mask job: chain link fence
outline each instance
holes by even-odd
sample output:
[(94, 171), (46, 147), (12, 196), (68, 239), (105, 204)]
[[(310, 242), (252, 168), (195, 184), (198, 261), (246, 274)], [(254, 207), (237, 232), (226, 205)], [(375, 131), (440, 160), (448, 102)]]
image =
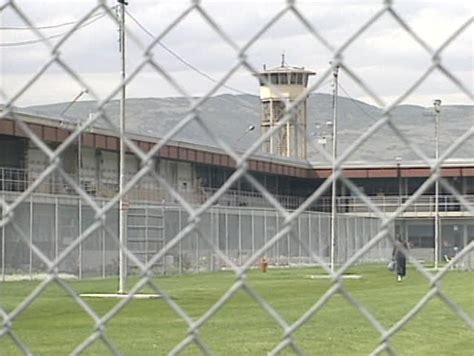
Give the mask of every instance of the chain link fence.
[[(89, 226), (94, 222), (94, 210), (77, 198), (34, 194), (17, 207), (13, 220), (24, 236), (50, 259), (54, 260)], [(210, 207), (202, 216), (198, 227), (236, 266), (240, 266), (278, 232), (284, 220), (274, 209), (233, 207)], [(131, 202), (126, 214), (127, 246), (140, 262), (145, 264), (177, 235), (189, 220), (189, 212), (179, 206), (136, 201)], [(68, 254), (57, 268), (58, 272), (71, 278), (104, 278), (118, 275), (119, 253), (118, 245), (106, 235), (107, 229), (118, 235), (118, 209), (113, 209), (106, 214), (105, 225), (93, 232), (87, 240), (79, 244), (77, 249)], [(191, 234), (182, 240), (150, 268), (155, 275), (178, 275), (190, 273), (219, 271), (226, 268), (226, 264), (208, 245), (201, 242), (198, 234)], [(48, 268), (23, 241), (12, 226), (6, 225), (2, 230), (2, 249), (1, 280), (32, 279), (47, 272)], [(335, 263), (340, 266), (368, 242), (380, 227), (379, 219), (339, 214), (336, 218), (337, 238), (335, 249)], [(302, 212), (295, 220), (292, 233), (302, 238), (310, 251), (314, 251), (328, 264), (330, 255), (330, 214), (315, 212)], [(313, 266), (317, 264), (299, 242), (288, 234), (265, 252), (270, 266)], [(383, 240), (355, 263), (372, 263), (385, 262), (391, 253), (392, 247), (388, 240)], [(128, 265), (127, 275), (138, 275), (140, 271), (134, 265)], [(3, 196), (5, 202), (12, 203), (13, 197)], [(392, 223), (390, 230), (393, 235), (394, 228)], [(105, 200), (99, 202), (102, 206), (106, 204)]]
[[(474, 216), (474, 206), (441, 175), (441, 164), (474, 135), (474, 125), (469, 126), (436, 160), (430, 158), (400, 130), (392, 119), (393, 109), (412, 95), (434, 71), (438, 71), (467, 98), (473, 100), (473, 94), (443, 62), (443, 51), (472, 25), (473, 18), (461, 23), (441, 46), (433, 48), (413, 29), (391, 1), (384, 1), (373, 15), (341, 45), (336, 47), (314, 26), (300, 9), (296, 1), (287, 1), (268, 22), (264, 23), (247, 43), (239, 45), (224, 26), (217, 24), (203, 1), (194, 1), (146, 46), (126, 27), (125, 32), (130, 42), (141, 50), (142, 56), (132, 64), (124, 79), (104, 98), (84, 79), (84, 75), (73, 68), (60, 52), (62, 48), (83, 25), (96, 19), (98, 12), (120, 26), (120, 16), (104, 1), (99, 1), (54, 44), (32, 20), (27, 7), (15, 0), (2, 2), (0, 12), (11, 12), (18, 16), (41, 41), (49, 53), (49, 59), (12, 95), (7, 95), (5, 88), (0, 88), (0, 94), (5, 104), (0, 119), (12, 117), (28, 139), (48, 157), (49, 164), (22, 193), (0, 197), (2, 237), (2, 278), (11, 273), (32, 274), (42, 270), (47, 276), (16, 309), (10, 312), (0, 307), (3, 322), (0, 337), (11, 337), (21, 351), (30, 354), (28, 346), (14, 331), (15, 320), (53, 282), (59, 282), (77, 303), (84, 307), (97, 323), (97, 331), (76, 348), (75, 355), (83, 352), (100, 338), (113, 353), (120, 354), (115, 345), (106, 335), (106, 325), (146, 283), (161, 292), (153, 279), (154, 274), (217, 270), (224, 266), (235, 273), (236, 281), (204, 317), (197, 323), (167, 295), (162, 297), (189, 322), (190, 332), (172, 352), (177, 353), (194, 341), (204, 353), (211, 353), (199, 336), (199, 327), (214, 315), (213, 311), (228, 303), (236, 290), (243, 289), (255, 293), (244, 281), (245, 273), (267, 255), (275, 265), (305, 264), (321, 266), (335, 284), (299, 321), (287, 327), (283, 340), (271, 353), (276, 354), (287, 348), (302, 354), (292, 337), (316, 310), (322, 309), (334, 294), (341, 293), (357, 307), (380, 335), (381, 340), (373, 354), (395, 353), (390, 340), (435, 296), (470, 328), (474, 327), (473, 319), (441, 289), (440, 283), (452, 267), (473, 252), (474, 241), (467, 245), (439, 271), (429, 271), (416, 259), (410, 257), (410, 262), (427, 280), (432, 287), (403, 318), (389, 328), (383, 327), (376, 317), (354, 298), (342, 281), (342, 276), (355, 264), (386, 259), (396, 241), (393, 226), (396, 219), (414, 203), (436, 181), (459, 202), (463, 209)], [(333, 161), (330, 154), (318, 146), (313, 147), (326, 159), (333, 162), (333, 174), (295, 210), (287, 210), (248, 170), (248, 160), (271, 135), (277, 134), (304, 102), (308, 94), (316, 90), (329, 79), (336, 68), (353, 80), (384, 111), (378, 120)], [(316, 43), (332, 53), (331, 67), (324, 71), (297, 100), (288, 103), (280, 124), (268, 130), (242, 154), (238, 154), (210, 128), (200, 116), (199, 109), (237, 70), (245, 69), (252, 74), (259, 72), (248, 59), (249, 49), (275, 24), (288, 15), (295, 16)], [(357, 149), (383, 127), (387, 127), (431, 169), (431, 175), (412, 196), (391, 212), (383, 212), (351, 181), (343, 176), (343, 168), (351, 152)], [(349, 46), (359, 41), (382, 16), (390, 16), (406, 34), (431, 58), (431, 62), (420, 76), (389, 105), (357, 73), (345, 58)], [(179, 26), (190, 13), (197, 13), (215, 34), (235, 52), (236, 63), (203, 97), (195, 99), (162, 67), (152, 51), (168, 33)], [(190, 102), (187, 115), (148, 152), (144, 152), (106, 113), (105, 106), (139, 75), (144, 66), (151, 66), (160, 77)], [(191, 205), (181, 193), (153, 169), (153, 156), (191, 122), (198, 124), (236, 164), (236, 169), (223, 185), (199, 205)], [(51, 148), (26, 124), (14, 112), (15, 105), (52, 65), (57, 65), (97, 101), (96, 113), (83, 122), (57, 148)], [(62, 167), (61, 154), (99, 119), (107, 123), (110, 130), (119, 135), (125, 145), (140, 161), (140, 169), (111, 200), (101, 200), (93, 197)], [(95, 313), (80, 296), (58, 277), (61, 270), (80, 277), (107, 276), (116, 273), (120, 250), (128, 262), (128, 271), (138, 273), (141, 277), (129, 292), (128, 297), (103, 318)], [(330, 215), (307, 211), (308, 207), (320, 198), (336, 178), (371, 211), (372, 218), (356, 218), (349, 215), (337, 215), (337, 239), (334, 248), (336, 268), (332, 269), (328, 260)], [(132, 206), (125, 215), (129, 241), (125, 244), (119, 237), (118, 204), (145, 175), (154, 181), (176, 200), (177, 206), (152, 205)], [(270, 205), (271, 209), (232, 208), (218, 209), (214, 204), (241, 178), (246, 179)], [(34, 191), (53, 174), (58, 174), (80, 198), (43, 198)], [(263, 299), (259, 303), (273, 316), (280, 314)]]

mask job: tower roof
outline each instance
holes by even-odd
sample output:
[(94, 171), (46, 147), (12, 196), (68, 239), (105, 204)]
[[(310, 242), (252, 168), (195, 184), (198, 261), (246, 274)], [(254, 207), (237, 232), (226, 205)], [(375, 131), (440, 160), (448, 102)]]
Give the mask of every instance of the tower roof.
[(303, 67), (290, 66), (285, 64), (285, 65), (275, 67), (268, 69), (266, 69), (258, 73), (259, 74), (283, 73), (305, 73), (309, 75), (314, 75), (317, 73), (316, 72), (308, 70)]

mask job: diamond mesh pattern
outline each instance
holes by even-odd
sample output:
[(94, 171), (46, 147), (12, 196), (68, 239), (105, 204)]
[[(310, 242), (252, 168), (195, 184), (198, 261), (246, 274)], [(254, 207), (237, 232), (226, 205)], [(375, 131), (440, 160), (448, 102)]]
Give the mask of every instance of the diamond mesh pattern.
[[(388, 329), (345, 287), (342, 276), (376, 244), (387, 239), (396, 244), (389, 226), (405, 211), (437, 180), (444, 189), (452, 194), (469, 214), (474, 217), (474, 206), (454, 187), (440, 175), (440, 167), (458, 148), (474, 136), (474, 125), (469, 126), (441, 155), (437, 161), (427, 156), (424, 151), (405, 135), (392, 119), (392, 111), (426, 81), (433, 72), (437, 71), (471, 100), (474, 94), (443, 64), (443, 52), (472, 25), (472, 18), (460, 25), (440, 47), (432, 48), (410, 26), (391, 1), (385, 1), (377, 12), (372, 16), (338, 48), (319, 32), (299, 9), (297, 2), (290, 0), (243, 45), (239, 45), (228, 33), (225, 26), (218, 25), (201, 1), (191, 1), (187, 8), (146, 46), (126, 27), (127, 38), (143, 52), (141, 58), (131, 66), (125, 80), (118, 85), (104, 98), (63, 58), (61, 50), (79, 28), (101, 14), (119, 26), (119, 19), (115, 13), (104, 1), (99, 1), (54, 44), (31, 20), (26, 7), (20, 6), (16, 1), (8, 0), (0, 7), (0, 12), (10, 11), (16, 14), (49, 51), (50, 57), (33, 76), (13, 95), (9, 96), (0, 88), (5, 107), (0, 119), (12, 116), (31, 142), (42, 151), (49, 161), (49, 165), (28, 188), (12, 201), (0, 198), (2, 213), (0, 226), (12, 228), (38, 259), (47, 267), (48, 275), (11, 313), (0, 308), (3, 324), (0, 330), (0, 337), (10, 337), (24, 354), (31, 354), (28, 345), (14, 331), (15, 320), (52, 284), (58, 284), (95, 322), (95, 331), (75, 349), (74, 354), (81, 354), (100, 339), (113, 354), (121, 354), (113, 340), (107, 336), (107, 325), (126, 307), (133, 297), (147, 285), (163, 296), (164, 300), (188, 324), (189, 334), (170, 352), (176, 355), (193, 342), (205, 355), (213, 352), (199, 334), (201, 328), (240, 291), (245, 292), (273, 318), (283, 331), (283, 338), (270, 354), (277, 354), (288, 347), (298, 354), (304, 354), (304, 350), (295, 342), (294, 334), (328, 304), (334, 296), (340, 294), (361, 313), (380, 335), (380, 343), (372, 354), (395, 353), (390, 340), (399, 332), (434, 298), (441, 300), (470, 328), (474, 328), (474, 320), (442, 290), (440, 283), (452, 267), (474, 250), (474, 241), (467, 245), (445, 268), (433, 273), (427, 270), (414, 257), (409, 260), (429, 283), (432, 287), (405, 316)], [(248, 171), (248, 161), (259, 149), (266, 140), (290, 120), (292, 114), (304, 101), (307, 95), (321, 87), (331, 76), (337, 66), (383, 109), (383, 114), (333, 162), (335, 169), (332, 175), (295, 210), (288, 210), (257, 180)], [(259, 72), (248, 60), (248, 50), (284, 17), (294, 15), (316, 42), (332, 54), (332, 64), (297, 100), (288, 105), (279, 126), (273, 128), (260, 137), (242, 154), (236, 152), (201, 118), (200, 107), (227, 82), (242, 67), (250, 73)], [(139, 281), (130, 289), (128, 298), (122, 299), (102, 318), (58, 275), (58, 267), (81, 244), (100, 229), (105, 229), (106, 237), (119, 242), (116, 232), (104, 223), (106, 216), (131, 189), (145, 176), (150, 177), (176, 200), (188, 215), (187, 221), (177, 234), (146, 262), (139, 259), (126, 245), (120, 244), (127, 258), (142, 273)], [(61, 165), (61, 154), (98, 120), (104, 120), (112, 132), (120, 134), (119, 128), (105, 111), (105, 106), (143, 71), (145, 67), (150, 67), (190, 103), (185, 117), (148, 152), (142, 151), (126, 133), (122, 137), (127, 149), (135, 154), (141, 165), (137, 173), (126, 182), (122, 193), (103, 203), (92, 198)], [(342, 169), (349, 156), (381, 129), (387, 127), (431, 169), (431, 175), (410, 198), (391, 213), (383, 212), (352, 182), (342, 175)], [(379, 231), (339, 268), (333, 271), (324, 259), (312, 250), (304, 240), (292, 232), (293, 225), (311, 204), (321, 197), (335, 179), (340, 180), (351, 193), (363, 202), (380, 221)], [(247, 283), (246, 273), (272, 247), (288, 236), (297, 241), (314, 262), (319, 264), (332, 279), (334, 285), (294, 323), (289, 323), (255, 290)], [(390, 16), (398, 25), (431, 59), (431, 63), (415, 81), (391, 103), (387, 103), (370, 87), (345, 58), (346, 51), (376, 24), (382, 16)], [(200, 318), (194, 320), (153, 278), (152, 267), (191, 233), (195, 233), (235, 274), (235, 281), (225, 294)], [(277, 232), (250, 257), (241, 264), (236, 264), (200, 227), (201, 219), (233, 185), (244, 176), (282, 218)], [(165, 36), (178, 27), (192, 13), (197, 13), (213, 32), (234, 51), (236, 62), (213, 86), (205, 95), (196, 99), (153, 57), (153, 50)], [(184, 196), (153, 168), (153, 157), (191, 122), (195, 123), (227, 154), (235, 161), (236, 169), (222, 186), (197, 207), (189, 203)], [(56, 148), (49, 147), (14, 111), (14, 106), (36, 82), (41, 81), (45, 72), (56, 64), (97, 101), (96, 113), (81, 124)], [(95, 220), (79, 234), (70, 245), (53, 258), (48, 257), (31, 240), (29, 236), (13, 217), (20, 204), (27, 202), (40, 184), (53, 174), (59, 174), (93, 212)], [(329, 161), (333, 160), (330, 153), (315, 147)]]

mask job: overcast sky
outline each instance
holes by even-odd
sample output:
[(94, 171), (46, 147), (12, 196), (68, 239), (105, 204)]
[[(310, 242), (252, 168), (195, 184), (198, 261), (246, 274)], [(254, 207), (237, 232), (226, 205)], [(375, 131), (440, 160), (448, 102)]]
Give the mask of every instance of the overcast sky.
[[(344, 52), (344, 62), (388, 104), (410, 87), (424, 72), (431, 62), (430, 56), (386, 13)], [(173, 78), (191, 94), (198, 96), (206, 94), (215, 83), (207, 77), (219, 79), (239, 60), (236, 51), (228, 46), (197, 11), (192, 11), (161, 42), (183, 60), (202, 73), (192, 69), (160, 46), (156, 46), (153, 52), (154, 58)], [(100, 9), (95, 21), (80, 29), (60, 48), (61, 57), (103, 98), (118, 85), (120, 75), (120, 61), (117, 26), (108, 16), (100, 17)], [(292, 13), (288, 13), (274, 24), (246, 53), (249, 61), (257, 68), (276, 66), (280, 64), (281, 53), (285, 53), (287, 64), (297, 66), (303, 66), (319, 73), (326, 71), (333, 54), (317, 41)], [(30, 30), (20, 30), (26, 25), (8, 5), (1, 14), (0, 47), (1, 89), (9, 97), (15, 95), (52, 55), (43, 43), (17, 45), (21, 42), (38, 39)], [(437, 48), (463, 24), (473, 16), (472, 1), (453, 0), (449, 1), (395, 1), (394, 9), (430, 47)], [(382, 1), (326, 1), (297, 1), (297, 7), (305, 17), (335, 49), (343, 43), (384, 6)], [(223, 31), (241, 47), (286, 5), (285, 1), (204, 1), (201, 5)], [(54, 26), (78, 20), (96, 5), (98, 1), (18, 0), (17, 4), (36, 26)], [(58, 66), (54, 65), (14, 103), (20, 106), (70, 101), (83, 89)], [(163, 1), (128, 0), (127, 10), (151, 33), (159, 34), (190, 6), (190, 2), (173, 0)], [(472, 92), (474, 88), (473, 54), (474, 50), (474, 28), (472, 24), (441, 53), (442, 64)], [(435, 98), (443, 99), (443, 104), (473, 104), (468, 98), (440, 72), (436, 71), (403, 103), (430, 106)], [(180, 95), (152, 67), (147, 67), (128, 85), (127, 97), (164, 97)], [(258, 82), (246, 69), (242, 68), (235, 73), (218, 93), (239, 93), (258, 94)], [(374, 104), (362, 88), (342, 72), (340, 76), (340, 94)], [(142, 60), (142, 50), (132, 40), (127, 39), (127, 72), (131, 72)], [(127, 27), (145, 45), (151, 42), (151, 37), (127, 16)], [(41, 29), (45, 37), (65, 33), (70, 26)], [(317, 92), (331, 93), (331, 84), (327, 81)], [(83, 95), (80, 100), (90, 100), (91, 96)], [(109, 6), (115, 5), (116, 1), (108, 1)], [(58, 41), (59, 37), (51, 39), (52, 44)], [(9, 2), (0, 0), (1, 5)]]

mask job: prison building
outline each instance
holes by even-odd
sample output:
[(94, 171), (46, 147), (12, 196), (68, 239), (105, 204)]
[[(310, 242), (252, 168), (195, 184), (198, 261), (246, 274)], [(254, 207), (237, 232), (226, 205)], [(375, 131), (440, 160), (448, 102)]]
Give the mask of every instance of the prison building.
[[(52, 149), (59, 147), (76, 129), (76, 125), (50, 118), (14, 110), (0, 121), (0, 192), (5, 199), (11, 200), (33, 185), (51, 163), (46, 155), (34, 143), (13, 117), (24, 122), (31, 131)], [(191, 204), (201, 204), (211, 197), (235, 171), (236, 163), (226, 154), (217, 148), (181, 142), (170, 141), (163, 146), (153, 158), (153, 169), (172, 186)], [(77, 139), (63, 151), (60, 157), (62, 168), (73, 179), (92, 197), (110, 199), (118, 193), (119, 138), (117, 134), (103, 129), (93, 128), (82, 133), (79, 148)], [(332, 173), (331, 167), (320, 166), (303, 160), (275, 155), (257, 154), (248, 160), (248, 170), (286, 209), (297, 209)], [(382, 212), (393, 212), (409, 199), (431, 174), (431, 168), (423, 164), (398, 162), (394, 164), (345, 165), (343, 175), (351, 180), (370, 200)], [(435, 188), (433, 184), (398, 216), (395, 227), (398, 235), (408, 239), (423, 258), (428, 259), (433, 246), (435, 206)], [(440, 229), (445, 240), (445, 250), (439, 253), (452, 254), (455, 247), (462, 247), (474, 239), (474, 218), (468, 209), (454, 196), (440, 185), (438, 208), (441, 225)], [(462, 196), (470, 205), (474, 204), (474, 161), (451, 160), (443, 163), (442, 175)], [(230, 207), (272, 207), (256, 188), (243, 177), (238, 181), (216, 201), (216, 205)], [(151, 176), (147, 175), (137, 182), (124, 198), (131, 203), (143, 201), (170, 204), (177, 204), (175, 198)], [(361, 200), (338, 180), (336, 187), (336, 213), (354, 216), (376, 216), (371, 208)], [(42, 180), (34, 190), (34, 194), (44, 196), (69, 196), (78, 194), (58, 172), (54, 171)], [(320, 197), (309, 205), (308, 210), (329, 213), (331, 209), (331, 192), (329, 187)], [(128, 149), (125, 161), (126, 180), (130, 180), (141, 167), (141, 161)], [(144, 152), (148, 152), (160, 140), (156, 138), (129, 134), (129, 138)]]

